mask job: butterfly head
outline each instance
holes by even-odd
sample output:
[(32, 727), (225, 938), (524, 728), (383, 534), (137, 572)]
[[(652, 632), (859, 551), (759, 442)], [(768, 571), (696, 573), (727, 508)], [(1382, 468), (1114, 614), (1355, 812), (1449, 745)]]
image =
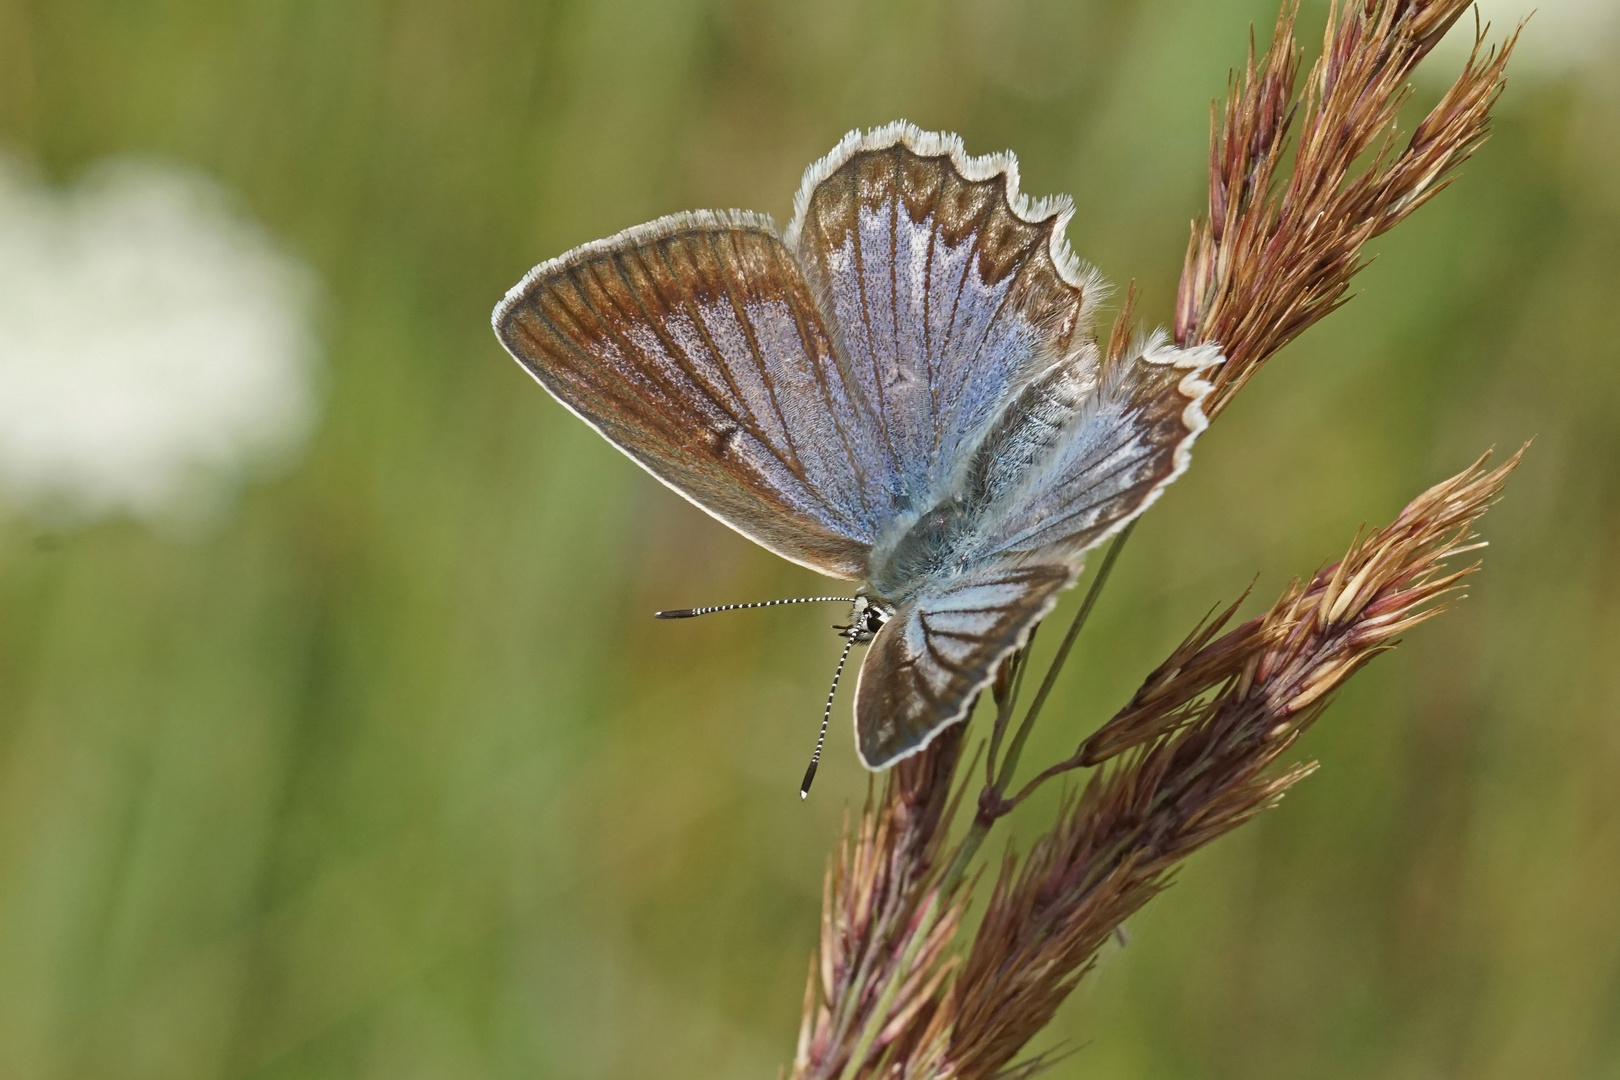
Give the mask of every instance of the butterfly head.
[(894, 614), (893, 608), (882, 601), (863, 594), (856, 596), (853, 602), (849, 625), (835, 627), (841, 636), (848, 638), (854, 644), (867, 644)]

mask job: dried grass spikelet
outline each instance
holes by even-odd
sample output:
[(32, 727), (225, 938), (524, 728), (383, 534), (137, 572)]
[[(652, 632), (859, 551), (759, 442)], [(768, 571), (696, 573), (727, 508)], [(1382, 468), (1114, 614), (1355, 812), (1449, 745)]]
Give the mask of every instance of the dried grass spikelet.
[(1001, 1080), (1031, 1075), (1049, 1063), (1041, 1057), (1009, 1065), (1089, 970), (1098, 950), (1122, 923), (1165, 887), (1172, 868), (1196, 850), (1269, 808), (1314, 765), (1276, 766), (1278, 760), (1322, 713), (1333, 690), (1406, 631), (1440, 612), (1478, 563), (1455, 568), (1452, 560), (1479, 547), (1470, 527), (1496, 500), (1523, 451), (1492, 471), (1484, 458), (1413, 500), (1390, 525), (1356, 538), (1344, 558), (1284, 592), (1267, 612), (1216, 638), (1233, 608), (1200, 626), (1112, 720), (1038, 780), (1103, 761), (1082, 790), (1063, 799), (1056, 825), (1021, 859), (1005, 856), (985, 914), (964, 958), (952, 950), (969, 890), (940, 887), (945, 829), (962, 794), (946, 798), (960, 753), (962, 729), (890, 775), (884, 800), (868, 804), (855, 835), (847, 834), (827, 879), (821, 947), (811, 973), (794, 1077)]
[(939, 861), (947, 827), (962, 793), (950, 798), (951, 785), (966, 729), (961, 724), (938, 737), (928, 750), (895, 766), (887, 776), (881, 800), (869, 796), (855, 832), (848, 825), (825, 878), (820, 943), (808, 980), (799, 1041), (791, 1076), (798, 1080), (844, 1076), (864, 1062), (902, 1058), (915, 1049), (907, 1039), (928, 1022), (942, 986), (958, 962), (949, 952), (965, 908), (965, 892), (942, 893), (938, 886)]
[[(794, 1079), (1012, 1080), (1041, 1070), (1043, 1058), (1009, 1064), (1089, 969), (1097, 950), (1120, 923), (1162, 889), (1178, 860), (1275, 803), (1310, 767), (1275, 768), (1277, 760), (1321, 713), (1332, 691), (1401, 633), (1442, 609), (1443, 599), (1473, 567), (1448, 571), (1446, 562), (1471, 548), (1467, 528), (1491, 504), (1519, 457), (1491, 472), (1480, 462), (1414, 500), (1393, 524), (1355, 541), (1345, 559), (1285, 593), (1267, 614), (1222, 634), (1237, 604), (1201, 624), (1110, 722), (1009, 799), (1004, 789), (1051, 672), (996, 770), (996, 753), (1010, 722), (1023, 667), (1006, 666), (994, 688), (1004, 704), (992, 729), (986, 779), (968, 835), (954, 850), (944, 840), (963, 792), (951, 796), (965, 725), (894, 769), (846, 836), (827, 874), (820, 948), (810, 967)], [(1469, 6), (1466, 0), (1345, 0), (1331, 8), (1323, 54), (1295, 95), (1300, 56), (1293, 34), (1296, 0), (1287, 0), (1267, 56), (1257, 64), (1253, 50), (1212, 132), (1209, 218), (1195, 223), (1178, 295), (1175, 334), (1179, 346), (1218, 341), (1226, 358), (1205, 411), (1216, 416), (1271, 354), (1343, 302), (1366, 245), (1436, 194), (1484, 138), (1514, 40), (1487, 51), (1480, 35), (1465, 70), (1400, 149), (1394, 126), (1414, 67)], [(1051, 777), (1100, 764), (1084, 788), (1064, 801), (1058, 821), (1023, 859), (1004, 859), (986, 913), (964, 956), (954, 948), (969, 892), (961, 876), (991, 824)], [(1128, 329), (1128, 316), (1116, 326), (1114, 354)], [(1299, 142), (1284, 179), (1291, 130)]]
[(1478, 547), (1470, 526), (1494, 503), (1523, 450), (1494, 471), (1485, 469), (1486, 457), (1412, 501), (1391, 524), (1356, 540), (1342, 560), (1286, 591), (1268, 612), (1215, 640), (1209, 640), (1232, 610), (1197, 630), (1175, 654), (1180, 663), (1157, 670), (1123, 711), (1083, 744), (1069, 767), (1114, 759), (1077, 794), (1065, 800), (1057, 824), (1019, 864), (1008, 856), (969, 955), (939, 1012), (954, 1024), (948, 1052), (933, 1077), (993, 1077), (1051, 1017), (1091, 965), (1097, 951), (1122, 922), (1165, 887), (1170, 870), (1189, 854), (1270, 807), (1315, 766), (1298, 764), (1276, 771), (1273, 764), (1323, 711), (1333, 691), (1402, 633), (1440, 612), (1460, 581), (1480, 564), (1452, 568), (1449, 561)]
[[(1303, 715), (1399, 634), (1441, 611), (1432, 601), (1478, 567), (1474, 565), (1436, 579), (1435, 567), (1469, 548), (1466, 543), (1468, 526), (1487, 509), (1524, 453), (1523, 447), (1500, 468), (1486, 473), (1487, 453), (1462, 473), (1428, 490), (1410, 503), (1392, 524), (1355, 542), (1345, 559), (1316, 574), (1308, 585), (1297, 586), (1264, 616), (1253, 619), (1213, 642), (1209, 641), (1235, 611), (1235, 604), (1194, 631), (1161, 667), (1151, 673), (1126, 707), (1082, 744), (1073, 761), (1091, 767), (1199, 719), (1208, 708), (1203, 695), (1219, 690), (1216, 701), (1228, 701), (1232, 693), (1285, 695), (1271, 703), (1274, 711)], [(1303, 656), (1318, 658), (1297, 676), (1284, 670)]]
[[(1213, 418), (1271, 355), (1343, 302), (1349, 281), (1361, 267), (1364, 244), (1393, 227), (1449, 184), (1455, 169), (1483, 142), (1517, 33), (1498, 49), (1485, 48), (1482, 27), (1464, 71), (1398, 150), (1396, 116), (1410, 94), (1407, 80), (1417, 64), (1470, 6), (1470, 0), (1347, 0), (1330, 8), (1322, 55), (1309, 72), (1302, 96), (1294, 95), (1301, 55), (1293, 35), (1298, 0), (1283, 7), (1267, 55), (1256, 64), (1252, 42), (1244, 73), (1234, 81), (1219, 119), (1212, 114), (1209, 216), (1194, 224), (1177, 298), (1175, 338), (1179, 346), (1218, 341), (1228, 360), (1214, 375), (1215, 391), (1205, 409)], [(1296, 120), (1299, 136), (1290, 174), (1279, 183)]]

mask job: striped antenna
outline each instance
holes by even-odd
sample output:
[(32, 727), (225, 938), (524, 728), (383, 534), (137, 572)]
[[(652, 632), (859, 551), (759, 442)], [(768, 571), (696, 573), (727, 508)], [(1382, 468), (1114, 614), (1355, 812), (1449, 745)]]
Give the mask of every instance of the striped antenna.
[(835, 602), (854, 603), (856, 598), (820, 596), (816, 597), (779, 599), (770, 601), (658, 611), (654, 613), (656, 619), (674, 619), (689, 618), (712, 613), (757, 608), (763, 608), (781, 605), (816, 602)]
[(801, 800), (806, 798), (815, 777), (823, 749), (837, 686), (850, 651), (857, 642), (855, 637), (852, 633), (842, 652), (836, 668), (824, 711), (824, 715), (814, 752), (801, 784)]

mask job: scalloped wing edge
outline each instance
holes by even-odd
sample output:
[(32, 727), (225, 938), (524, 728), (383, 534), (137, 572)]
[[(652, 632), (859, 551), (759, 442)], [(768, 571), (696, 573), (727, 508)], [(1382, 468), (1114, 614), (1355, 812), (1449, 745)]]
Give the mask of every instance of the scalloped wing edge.
[[(1171, 366), (1187, 372), (1177, 383), (1176, 392), (1188, 400), (1181, 412), (1181, 419), (1186, 432), (1173, 451), (1171, 472), (1154, 486), (1133, 511), (1117, 520), (1090, 542), (1067, 555), (1076, 559), (1116, 536), (1137, 519), (1161, 497), (1167, 489), (1190, 468), (1192, 446), (1210, 424), (1202, 405), (1213, 391), (1214, 384), (1203, 376), (1226, 360), (1218, 345), (1209, 342), (1183, 349), (1170, 344), (1168, 333), (1158, 328), (1144, 337), (1139, 337), (1130, 350), (1135, 356), (1131, 362)], [(1128, 366), (1121, 364), (1115, 378), (1124, 378)], [(1032, 552), (1027, 561), (1044, 562), (1047, 556), (1038, 557)]]
[(791, 250), (797, 251), (804, 218), (816, 188), (860, 152), (890, 149), (898, 145), (923, 158), (946, 156), (960, 176), (973, 183), (1004, 177), (1007, 207), (1020, 221), (1039, 226), (1056, 218), (1047, 251), (1062, 281), (1081, 292), (1081, 321), (1088, 327), (1097, 306), (1111, 295), (1110, 282), (1093, 266), (1076, 256), (1065, 234), (1075, 209), (1069, 195), (1031, 197), (1021, 191), (1017, 157), (1011, 150), (979, 156), (967, 154), (961, 137), (953, 133), (927, 131), (906, 120), (897, 120), (868, 130), (852, 129), (825, 156), (808, 166), (794, 197), (792, 217), (781, 238)]

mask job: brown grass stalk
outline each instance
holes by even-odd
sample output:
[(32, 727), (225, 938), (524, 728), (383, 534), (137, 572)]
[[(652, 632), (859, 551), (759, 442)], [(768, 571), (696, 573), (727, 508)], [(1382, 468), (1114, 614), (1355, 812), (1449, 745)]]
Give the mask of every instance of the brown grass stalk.
[[(1393, 227), (1449, 184), (1455, 171), (1484, 140), (1517, 33), (1499, 48), (1487, 48), (1479, 27), (1472, 55), (1453, 85), (1398, 148), (1397, 115), (1411, 93), (1407, 80), (1420, 60), (1470, 6), (1469, 0), (1349, 0), (1330, 9), (1321, 56), (1309, 71), (1302, 94), (1295, 94), (1301, 54), (1294, 37), (1297, 1), (1283, 7), (1267, 54), (1256, 63), (1253, 43), (1241, 78), (1235, 76), (1223, 111), (1212, 119), (1208, 216), (1194, 223), (1177, 298), (1175, 338), (1179, 345), (1218, 342), (1227, 359), (1215, 375), (1216, 388), (1205, 411), (1217, 415), (1269, 357), (1345, 301), (1349, 281), (1364, 265), (1365, 243)], [(1295, 126), (1300, 131), (1290, 174), (1281, 180)]]
[(1166, 887), (1173, 869), (1193, 852), (1271, 807), (1315, 765), (1276, 766), (1279, 759), (1324, 711), (1334, 690), (1406, 631), (1439, 613), (1479, 563), (1456, 567), (1453, 560), (1480, 547), (1470, 528), (1495, 501), (1522, 452), (1492, 471), (1484, 458), (1413, 500), (1390, 525), (1355, 539), (1344, 558), (1287, 589), (1266, 613), (1215, 638), (1233, 608), (1198, 627), (1119, 712), (1052, 774), (1107, 761), (1078, 793), (1064, 797), (1055, 826), (1021, 860), (1007, 853), (981, 923), (964, 958), (952, 953), (967, 890), (941, 895), (938, 884), (949, 784), (961, 738), (897, 771), (882, 802), (868, 805), (856, 837), (847, 840), (829, 875), (819, 964), (811, 977), (795, 1077), (906, 1077), (927, 1080), (978, 1080), (1026, 1075), (1042, 1067), (1042, 1058), (1008, 1066), (1089, 970), (1099, 949), (1130, 915)]
[(1181, 671), (1157, 671), (1119, 715), (1083, 744), (1072, 766), (1112, 759), (1114, 765), (1095, 773), (1079, 795), (1066, 798), (1057, 824), (1020, 863), (1008, 856), (969, 954), (940, 1011), (956, 1024), (942, 1077), (994, 1076), (1051, 1017), (1120, 924), (1166, 886), (1171, 870), (1191, 853), (1277, 803), (1283, 792), (1314, 769), (1314, 765), (1273, 766), (1323, 712), (1333, 691), (1401, 634), (1442, 611), (1462, 580), (1480, 565), (1452, 566), (1458, 556), (1477, 549), (1470, 527), (1496, 499), (1523, 451), (1495, 470), (1485, 469), (1486, 457), (1412, 501), (1392, 524), (1355, 541), (1343, 559), (1287, 590), (1266, 613), (1211, 642), (1209, 626), (1188, 638), (1205, 643), (1182, 655)]
[[(967, 783), (951, 794), (965, 735), (964, 724), (893, 770), (845, 836), (827, 874), (820, 945), (811, 965), (793, 1079), (1013, 1080), (1041, 1070), (1044, 1058), (1011, 1063), (1093, 964), (1097, 951), (1126, 918), (1164, 888), (1179, 860), (1275, 804), (1312, 767), (1277, 762), (1324, 709), (1333, 691), (1402, 633), (1438, 612), (1472, 566), (1450, 569), (1447, 563), (1473, 547), (1469, 532), (1520, 458), (1492, 471), (1481, 461), (1413, 501), (1391, 525), (1355, 540), (1345, 558), (1288, 591), (1263, 615), (1222, 634), (1238, 604), (1203, 621), (1108, 723), (1010, 797), (1006, 793), (1038, 705), (1009, 731), (1023, 670), (1009, 663), (994, 688), (999, 703), (984, 780), (965, 838), (952, 848), (947, 838)], [(1439, 192), (1484, 138), (1515, 39), (1488, 50), (1481, 30), (1463, 72), (1402, 145), (1395, 129), (1413, 68), (1469, 6), (1464, 0), (1346, 0), (1330, 9), (1323, 54), (1297, 90), (1300, 54), (1294, 35), (1297, 0), (1286, 0), (1268, 53), (1256, 62), (1253, 48), (1212, 127), (1209, 214), (1194, 226), (1176, 304), (1177, 343), (1219, 342), (1225, 357), (1206, 411), (1215, 416), (1277, 350), (1345, 301), (1349, 281), (1364, 263), (1364, 246)], [(981, 924), (966, 945), (960, 942), (973, 875), (964, 874), (993, 823), (1049, 779), (1083, 768), (1095, 769), (1024, 858), (1004, 857)]]
[(949, 796), (966, 729), (961, 726), (938, 737), (928, 751), (896, 766), (885, 779), (881, 800), (870, 797), (853, 834), (847, 822), (842, 841), (825, 879), (820, 946), (812, 964), (792, 1076), (797, 1080), (871, 1074), (862, 1065), (911, 1050), (903, 1038), (930, 1017), (942, 984), (957, 963), (948, 951), (963, 915), (965, 897), (959, 889), (943, 894), (937, 879), (942, 846), (960, 794)]

